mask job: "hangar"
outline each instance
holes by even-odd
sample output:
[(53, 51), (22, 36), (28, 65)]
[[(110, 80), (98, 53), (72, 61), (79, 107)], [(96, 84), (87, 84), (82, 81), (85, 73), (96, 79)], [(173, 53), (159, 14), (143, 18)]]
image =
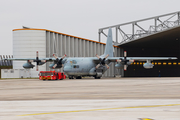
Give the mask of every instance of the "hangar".
[(165, 77), (180, 77), (180, 12), (176, 12), (172, 13), (149, 18), (141, 20), (130, 22), (123, 24), (116, 25), (103, 28), (99, 28), (99, 41), (101, 41), (101, 35), (107, 36), (105, 32), (109, 27), (114, 28), (116, 41), (116, 45), (120, 47), (123, 51), (124, 50), (128, 52), (128, 56), (133, 57), (175, 57), (179, 58), (177, 60), (159, 61), (151, 61), (154, 65), (154, 69), (144, 69), (142, 64), (145, 64), (142, 62), (135, 62), (131, 65), (128, 66), (128, 70), (124, 72), (124, 76), (127, 77), (145, 77), (149, 76), (154, 77), (160, 76)]
[[(39, 53), (39, 58), (53, 57), (53, 54), (55, 54), (59, 57), (63, 56), (65, 54), (69, 57), (95, 57), (96, 54), (100, 55), (104, 54), (105, 44), (105, 43), (95, 41), (79, 37), (66, 34), (50, 30), (45, 29), (41, 29), (29, 28), (25, 27), (21, 29), (14, 29), (13, 32), (13, 57), (16, 58), (35, 58), (36, 56), (36, 51), (40, 52)], [(119, 70), (115, 69), (114, 64), (115, 63), (113, 63), (103, 76), (110, 77), (112, 77), (116, 75), (121, 75), (123, 74), (123, 70)], [(27, 62), (25, 61), (13, 61), (13, 69), (23, 69), (23, 64)], [(42, 65), (43, 66), (39, 66), (39, 71), (43, 71), (50, 70), (49, 65), (52, 63), (48, 62), (47, 63)], [(114, 56), (120, 56), (120, 47), (114, 46)], [(36, 71), (35, 66), (31, 71), (31, 77), (38, 77), (38, 71)], [(56, 69), (62, 71), (62, 67), (61, 69)]]

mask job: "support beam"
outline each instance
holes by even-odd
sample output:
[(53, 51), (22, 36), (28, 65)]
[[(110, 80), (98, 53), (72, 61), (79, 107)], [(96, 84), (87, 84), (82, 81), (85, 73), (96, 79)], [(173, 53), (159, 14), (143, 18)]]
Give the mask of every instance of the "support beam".
[(148, 32), (136, 23), (135, 24), (135, 25), (145, 32), (146, 33)]

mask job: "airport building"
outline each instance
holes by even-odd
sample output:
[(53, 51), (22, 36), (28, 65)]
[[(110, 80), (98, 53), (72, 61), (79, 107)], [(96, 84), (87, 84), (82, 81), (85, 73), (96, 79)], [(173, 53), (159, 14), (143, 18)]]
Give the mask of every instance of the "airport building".
[[(53, 57), (53, 54), (55, 54), (59, 57), (63, 56), (65, 54), (69, 57), (95, 57), (96, 54), (100, 55), (104, 54), (105, 44), (105, 43), (95, 41), (70, 35), (45, 29), (40, 29), (25, 28), (21, 29), (14, 29), (13, 32), (13, 57), (16, 58), (36, 58), (36, 52), (37, 50), (39, 54), (39, 58), (46, 58)], [(113, 63), (103, 76), (110, 77), (112, 77), (116, 75), (122, 75), (124, 71), (122, 70), (115, 69), (114, 64), (115, 63)], [(13, 69), (23, 69), (23, 64), (27, 62), (28, 61), (13, 61)], [(49, 65), (52, 64), (51, 61), (39, 66), (39, 71), (43, 71), (50, 70)], [(114, 46), (114, 56), (120, 56), (120, 47)], [(31, 77), (38, 77), (38, 71), (36, 71), (36, 65), (31, 71)], [(57, 69), (58, 71), (62, 71), (62, 67), (61, 69)], [(33, 63), (31, 63), (35, 65), (37, 64)]]

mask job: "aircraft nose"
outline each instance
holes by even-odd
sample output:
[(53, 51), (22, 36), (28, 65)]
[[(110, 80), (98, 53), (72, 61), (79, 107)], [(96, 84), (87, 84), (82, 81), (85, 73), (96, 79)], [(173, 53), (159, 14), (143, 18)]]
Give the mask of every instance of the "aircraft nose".
[(70, 68), (71, 69), (69, 66), (65, 66), (63, 71), (66, 73), (70, 72)]

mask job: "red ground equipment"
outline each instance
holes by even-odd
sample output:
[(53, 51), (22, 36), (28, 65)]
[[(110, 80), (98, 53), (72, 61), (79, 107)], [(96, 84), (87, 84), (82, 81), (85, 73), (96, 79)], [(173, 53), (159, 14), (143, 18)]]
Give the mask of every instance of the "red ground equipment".
[(66, 79), (66, 75), (62, 72), (50, 71), (40, 71), (39, 75), (39, 79), (42, 80), (59, 80), (57, 79), (61, 80)]

